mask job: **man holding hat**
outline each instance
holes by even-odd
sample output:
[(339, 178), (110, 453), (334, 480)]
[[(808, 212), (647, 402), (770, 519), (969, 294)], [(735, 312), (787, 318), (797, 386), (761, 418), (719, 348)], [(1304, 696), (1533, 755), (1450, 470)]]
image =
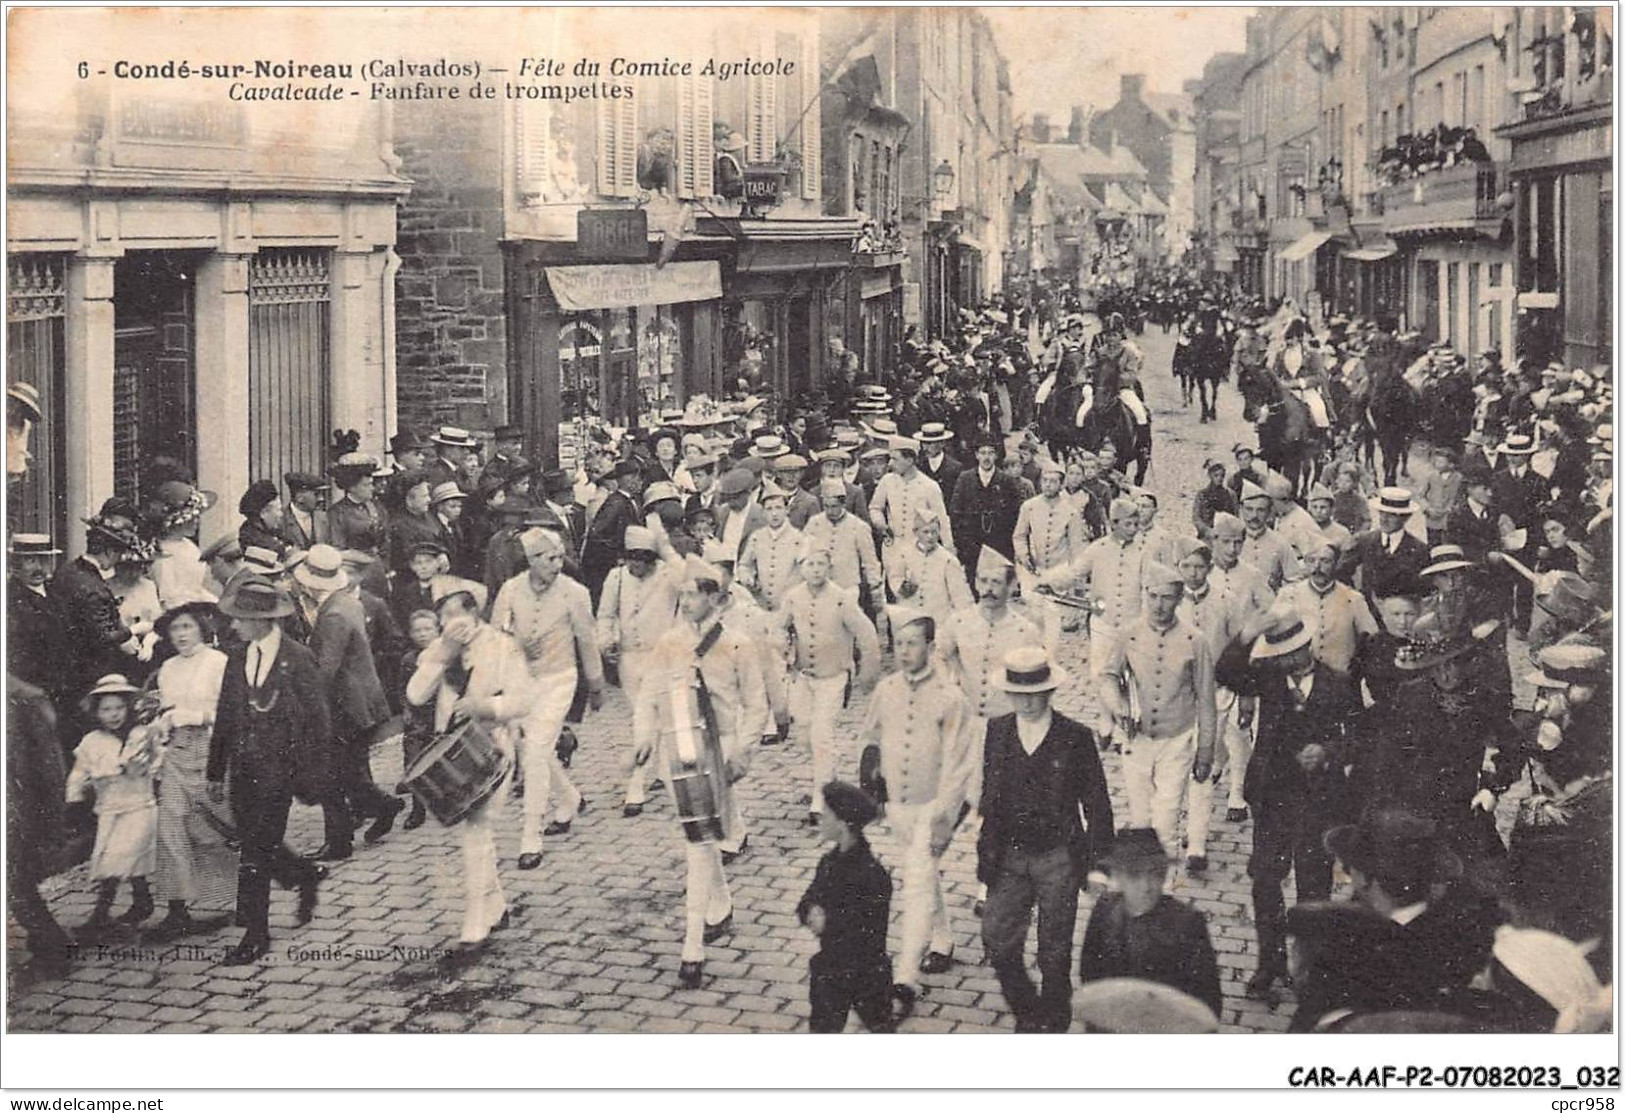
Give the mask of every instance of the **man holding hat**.
[(230, 778), (230, 798), (241, 844), (237, 902), (238, 922), (246, 928), (244, 936), (223, 961), (227, 965), (244, 965), (261, 959), (270, 949), (269, 910), (271, 881), (300, 889), (297, 922), (306, 924), (313, 914), (323, 870), (314, 862), (300, 859), (282, 844), (293, 799), (309, 804), (331, 800), (334, 752), (327, 690), (314, 653), (283, 633), (281, 622), (295, 611), (293, 602), (283, 589), (252, 575), (238, 580), (218, 605), (240, 640), (228, 653), (205, 771), (210, 801), (224, 803), (226, 779)]
[(1092, 909), (1078, 960), (1078, 978), (1082, 985), (1108, 978), (1133, 978), (1169, 986), (1205, 1004), (1215, 1018), (1224, 1015), (1218, 965), (1203, 913), (1164, 892), (1170, 861), (1154, 830), (1134, 827), (1117, 834), (1110, 852), (1099, 862), (1113, 884)]
[[(726, 768), (716, 772), (732, 783), (748, 769), (751, 748), (768, 713), (758, 655), (741, 634), (729, 628), (718, 613), (725, 574), (697, 557), (685, 561), (678, 606), (681, 619), (662, 637), (655, 650), (650, 672), (640, 687), (638, 707), (634, 715), (635, 761), (643, 763), (658, 755), (666, 765), (664, 779), (675, 786), (677, 776), (690, 777), (702, 760), (698, 724), (687, 720), (686, 692), (699, 685), (701, 721), (716, 730), (715, 740)], [(678, 980), (685, 989), (698, 988), (702, 981), (706, 944), (724, 937), (732, 928), (733, 901), (726, 879), (720, 841), (736, 834), (742, 823), (734, 794), (713, 782), (708, 785), (712, 802), (727, 801), (711, 818), (717, 822), (684, 824), (687, 867), (685, 890), (685, 929)]]
[(330, 537), (326, 511), (320, 505), (327, 483), (319, 476), (303, 472), (288, 472), (284, 478), (288, 491), (288, 499), (282, 517), (281, 535), (286, 546), (307, 551), (316, 544), (327, 543)]
[[(978, 878), (989, 887), (982, 927), (984, 949), (1020, 1032), (1065, 1032), (1071, 1021), (1071, 950), (1080, 888), (1086, 887), (1089, 868), (1110, 849), (1114, 832), (1112, 808), (1095, 739), (1085, 727), (1052, 710), (1052, 694), (1068, 677), (1042, 647), (1030, 642), (1006, 654), (997, 685), (1014, 710), (988, 722), (980, 802), (983, 824), (978, 840)], [(1042, 981), (1036, 988), (1025, 964), (1024, 950), (1035, 903), (1038, 911), (1038, 962)]]
[(881, 559), (886, 568), (888, 582), (895, 581), (891, 566), (900, 559), (899, 548), (908, 544), (917, 511), (935, 514), (942, 527), (941, 543), (951, 551), (957, 551), (945, 498), (937, 482), (921, 473), (916, 466), (920, 444), (912, 438), (892, 437), (891, 442), (891, 470), (880, 478), (870, 499), (870, 520), (882, 538)]
[(373, 782), (369, 767), (369, 749), (379, 726), (390, 718), (391, 710), (379, 678), (366, 630), (364, 609), (359, 598), (344, 589), (350, 584), (340, 551), (328, 545), (317, 545), (292, 572), (311, 627), (310, 648), (316, 659), (318, 674), (330, 713), (333, 744), (331, 794), (323, 803), (326, 840), (313, 857), (330, 862), (350, 858), (355, 819), (373, 818), (365, 837), (369, 843), (379, 841), (391, 828), (404, 802), (384, 792)]
[[(641, 685), (648, 673), (658, 641), (677, 617), (677, 597), (682, 566), (680, 561), (661, 562), (655, 534), (643, 526), (631, 526), (624, 535), (624, 560), (606, 578), (597, 613), (597, 640), (606, 661), (614, 662), (627, 700), (635, 710)], [(641, 814), (646, 801), (647, 768), (633, 762), (622, 811), (628, 818)]]
[(1286, 909), (1282, 888), (1289, 873), (1295, 874), (1298, 902), (1328, 899), (1331, 892), (1331, 863), (1320, 842), (1325, 831), (1349, 812), (1352, 804), (1343, 770), (1354, 756), (1355, 740), (1349, 731), (1362, 704), (1351, 679), (1315, 661), (1311, 631), (1299, 615), (1281, 606), (1251, 622), (1221, 658), (1215, 671), (1218, 682), (1241, 696), (1257, 699), (1257, 739), (1247, 766), (1244, 795), (1254, 814), (1253, 847), (1247, 870), (1252, 880), (1253, 913), (1259, 942), (1259, 964), (1246, 989), (1249, 997), (1271, 999), (1275, 980), (1287, 978)]
[(860, 737), (876, 748), (883, 802), (892, 831), (903, 848), (901, 944), (895, 991), (906, 1013), (917, 999), (920, 973), (944, 973), (951, 965), (955, 935), (942, 884), (940, 861), (961, 818), (980, 745), (978, 724), (956, 683), (934, 661), (936, 622), (922, 611), (900, 605), (887, 608), (899, 669), (880, 680), (870, 698)]
[[(567, 833), (575, 816), (586, 809), (587, 801), (567, 775), (554, 750), (576, 691), (579, 667), (585, 676), (591, 708), (598, 711), (602, 703), (603, 671), (591, 606), (585, 587), (561, 573), (565, 551), (558, 536), (543, 529), (530, 529), (520, 537), (530, 568), (505, 583), (491, 606), (491, 626), (516, 638), (524, 651), (538, 694), (522, 725), (519, 752), (524, 780), (524, 814), (518, 867), (527, 871), (541, 865), (542, 836)], [(557, 788), (561, 805), (544, 831), (542, 820), (552, 789)]]
[[(516, 740), (541, 693), (533, 678), (523, 650), (514, 638), (482, 621), (477, 599), (454, 580), (437, 583), (435, 605), (443, 633), (419, 655), (417, 668), (406, 685), (406, 701), (416, 707), (432, 707), (435, 732), (442, 734), (452, 729), (454, 718), (476, 719), (487, 728), (498, 750), (509, 760), (514, 756)], [(509, 912), (500, 880), (494, 830), (508, 793), (505, 780), (457, 826), (461, 850), (465, 910), (460, 939), (463, 948), (478, 948), (493, 930), (506, 924)]]
[(1394, 583), (1417, 578), (1428, 562), (1428, 546), (1405, 528), (1415, 509), (1410, 490), (1399, 487), (1385, 487), (1380, 490), (1377, 510), (1378, 528), (1361, 534), (1355, 540), (1359, 585), (1369, 599), (1384, 598)]
[(1122, 741), (1124, 779), (1132, 826), (1154, 826), (1164, 845), (1178, 845), (1180, 816), (1191, 779), (1206, 780), (1212, 773), (1217, 718), (1213, 656), (1205, 633), (1180, 621), (1177, 612), (1185, 584), (1177, 571), (1159, 562), (1148, 562), (1143, 573), (1145, 610), (1114, 638), (1102, 668), (1101, 702)]

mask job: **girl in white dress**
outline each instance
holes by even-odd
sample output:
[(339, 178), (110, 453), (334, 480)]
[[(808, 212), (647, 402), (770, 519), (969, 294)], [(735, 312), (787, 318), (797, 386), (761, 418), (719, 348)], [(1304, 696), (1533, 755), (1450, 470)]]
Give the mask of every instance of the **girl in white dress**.
[(156, 805), (154, 801), (152, 731), (134, 721), (134, 698), (139, 690), (122, 675), (112, 674), (102, 677), (82, 701), (81, 707), (99, 726), (85, 735), (74, 751), (74, 764), (66, 785), (66, 798), (71, 803), (93, 796), (98, 825), (88, 870), (97, 890), (95, 908), (85, 930), (92, 934), (110, 926), (110, 913), (121, 879), (131, 880), (133, 904), (119, 922), (135, 925), (150, 916), (154, 906), (147, 879), (155, 865)]

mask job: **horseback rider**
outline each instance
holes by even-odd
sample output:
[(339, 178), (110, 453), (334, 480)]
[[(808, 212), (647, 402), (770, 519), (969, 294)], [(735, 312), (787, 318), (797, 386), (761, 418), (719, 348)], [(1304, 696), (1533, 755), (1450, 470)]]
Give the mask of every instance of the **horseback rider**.
[(1308, 406), (1315, 426), (1323, 431), (1331, 428), (1330, 414), (1324, 392), (1327, 384), (1325, 369), (1319, 348), (1308, 346), (1309, 330), (1307, 322), (1300, 317), (1289, 322), (1285, 332), (1283, 347), (1275, 356), (1272, 369), (1278, 380)]
[(1125, 339), (1125, 323), (1120, 313), (1111, 313), (1091, 352), (1087, 372), (1091, 381), (1084, 387), (1082, 400), (1075, 417), (1075, 424), (1081, 427), (1092, 409), (1097, 395), (1108, 397), (1115, 395), (1133, 416), (1136, 425), (1143, 429), (1149, 425), (1149, 414), (1146, 408), (1139, 373), (1144, 364), (1144, 356), (1138, 346)]

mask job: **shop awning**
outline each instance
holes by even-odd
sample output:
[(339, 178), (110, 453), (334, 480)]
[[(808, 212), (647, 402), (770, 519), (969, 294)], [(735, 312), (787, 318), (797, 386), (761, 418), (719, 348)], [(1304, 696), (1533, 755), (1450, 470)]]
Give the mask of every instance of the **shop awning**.
[(1299, 262), (1311, 257), (1317, 250), (1334, 237), (1335, 232), (1324, 230), (1315, 230), (1303, 236), (1282, 250), (1278, 257), (1282, 262)]
[(1398, 245), (1390, 239), (1383, 237), (1372, 239), (1353, 249), (1342, 251), (1341, 258), (1362, 262), (1375, 262), (1389, 258), (1398, 253)]
[(546, 267), (545, 271), (550, 288), (561, 310), (568, 312), (598, 309), (664, 305), (718, 299), (722, 294), (720, 267), (716, 261), (671, 262), (662, 267), (651, 264), (623, 264)]

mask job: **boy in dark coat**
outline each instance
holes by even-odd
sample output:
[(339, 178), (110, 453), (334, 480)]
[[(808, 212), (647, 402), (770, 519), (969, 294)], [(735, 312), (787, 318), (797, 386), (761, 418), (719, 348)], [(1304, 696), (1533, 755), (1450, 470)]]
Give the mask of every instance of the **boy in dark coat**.
[(1131, 829), (1118, 833), (1111, 853), (1102, 864), (1114, 881), (1114, 890), (1102, 896), (1090, 915), (1079, 959), (1079, 983), (1120, 976), (1165, 984), (1205, 1003), (1217, 1019), (1222, 1015), (1222, 999), (1217, 962), (1203, 915), (1191, 906), (1162, 892), (1170, 861), (1153, 829)]
[(889, 873), (875, 858), (862, 830), (878, 816), (879, 806), (861, 789), (843, 782), (831, 782), (822, 789), (825, 807), (820, 814), (820, 838), (836, 844), (819, 862), (813, 882), (797, 906), (798, 919), (821, 938), (821, 950), (810, 959), (811, 1032), (838, 1033), (845, 1029), (849, 1011), (854, 1011), (871, 1032), (892, 1032), (895, 1028), (891, 1005), (892, 967), (885, 948), (892, 885)]

